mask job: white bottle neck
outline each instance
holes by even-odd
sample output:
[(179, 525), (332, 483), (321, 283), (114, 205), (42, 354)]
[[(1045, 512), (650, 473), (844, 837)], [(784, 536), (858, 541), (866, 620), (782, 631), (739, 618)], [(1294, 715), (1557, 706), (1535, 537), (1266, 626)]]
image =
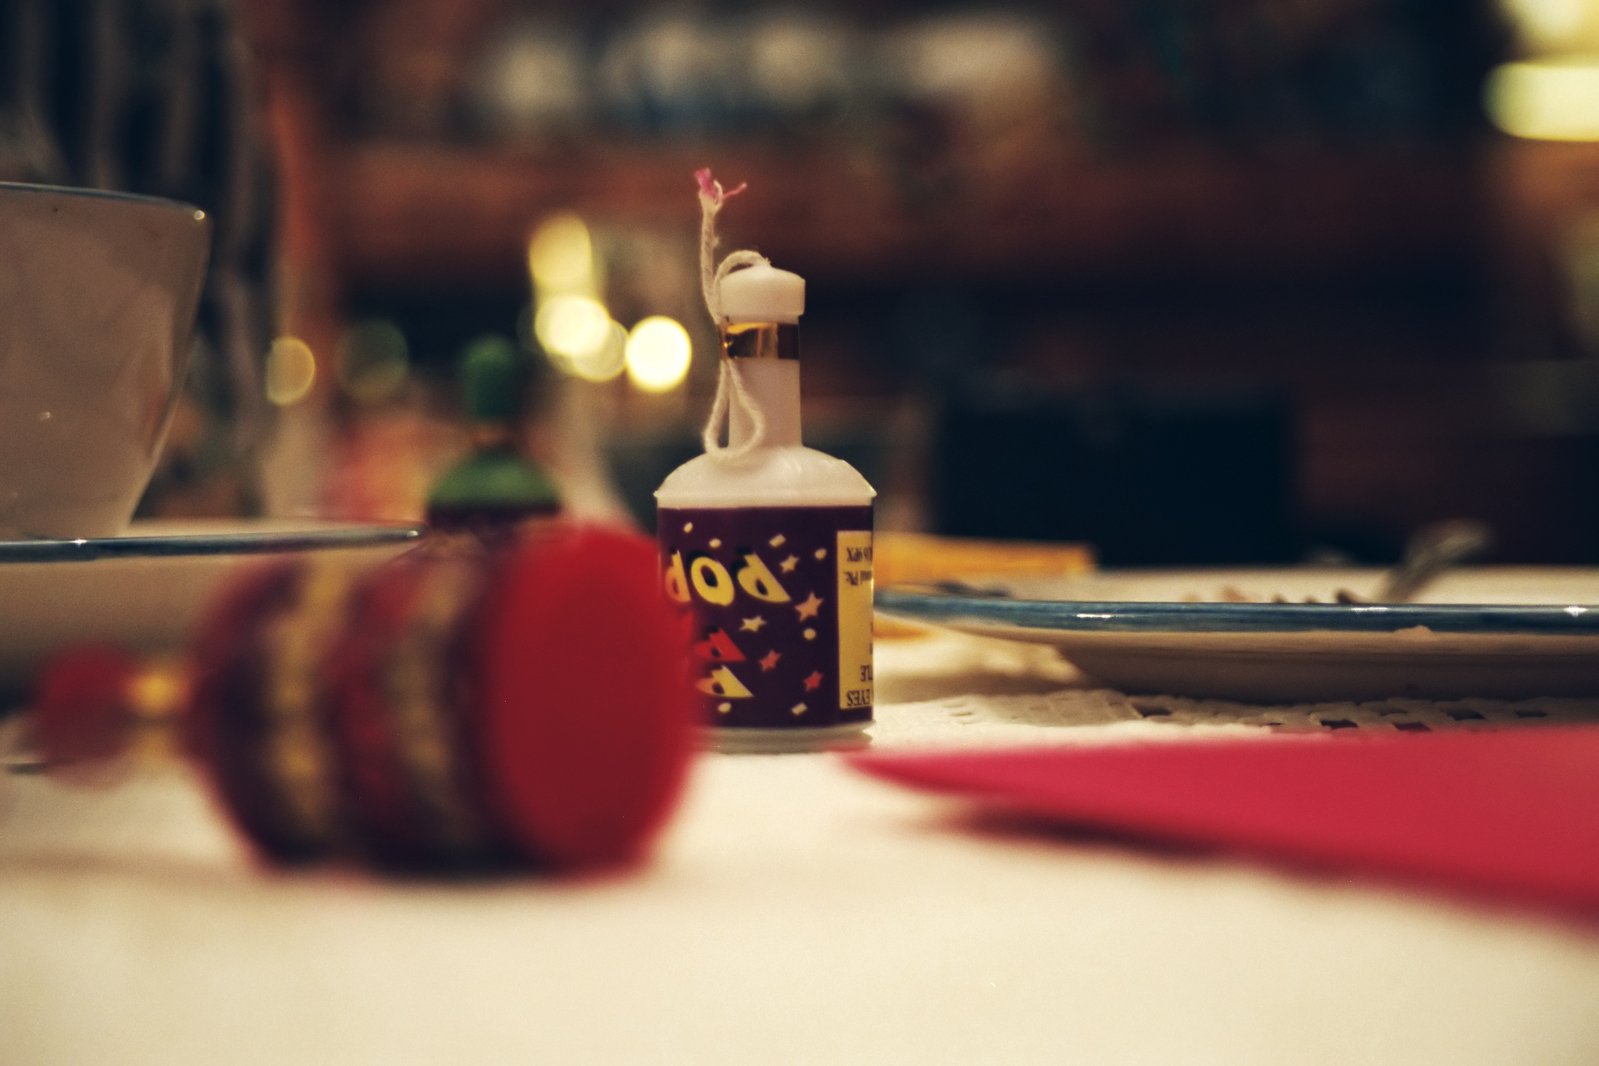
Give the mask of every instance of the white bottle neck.
[[(766, 447), (786, 447), (802, 445), (800, 399), (800, 365), (798, 359), (750, 358), (734, 358), (732, 370), (739, 375), (747, 396), (763, 417), (764, 429), (760, 443)], [(728, 447), (738, 449), (754, 437), (754, 420), (735, 395), (730, 404)]]

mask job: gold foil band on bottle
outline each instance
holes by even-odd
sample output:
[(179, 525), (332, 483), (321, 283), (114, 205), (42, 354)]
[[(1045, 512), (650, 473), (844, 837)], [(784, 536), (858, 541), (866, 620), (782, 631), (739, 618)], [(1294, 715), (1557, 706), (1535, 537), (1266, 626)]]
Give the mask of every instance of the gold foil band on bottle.
[(797, 323), (732, 323), (724, 326), (721, 333), (723, 352), (726, 357), (744, 359), (784, 359), (797, 360), (799, 356), (799, 333)]

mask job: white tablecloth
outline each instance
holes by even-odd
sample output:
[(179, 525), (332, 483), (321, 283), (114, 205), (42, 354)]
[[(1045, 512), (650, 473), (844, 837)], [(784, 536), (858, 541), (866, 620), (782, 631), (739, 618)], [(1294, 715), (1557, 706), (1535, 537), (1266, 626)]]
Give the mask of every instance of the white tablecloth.
[[(831, 755), (704, 757), (652, 864), (633, 875), (585, 882), (395, 883), (347, 870), (276, 876), (256, 870), (181, 768), (149, 768), (109, 791), (73, 792), (36, 773), (0, 776), (0, 1063), (611, 1063), (1599, 1063), (1599, 929), (1427, 895), (1104, 843), (983, 830), (956, 805), (868, 780)], [(1281, 721), (1314, 729), (1322, 716), (1382, 729), (1406, 715), (1454, 728), (1486, 728), (1532, 705), (1397, 705), (1261, 709), (1097, 692), (1043, 650), (945, 636), (880, 645), (878, 746), (1099, 741), (1144, 737), (1185, 741)], [(1546, 719), (1594, 718), (1595, 707), (1576, 701), (1536, 701)]]

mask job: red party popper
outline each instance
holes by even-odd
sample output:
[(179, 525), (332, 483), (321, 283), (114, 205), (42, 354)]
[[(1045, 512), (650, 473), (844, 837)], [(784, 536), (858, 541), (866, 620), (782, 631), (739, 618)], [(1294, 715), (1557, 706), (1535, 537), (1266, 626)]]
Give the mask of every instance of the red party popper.
[[(211, 605), (189, 652), (182, 727), (186, 749), (208, 778), (224, 811), (265, 858), (285, 864), (352, 855), (388, 868), (427, 872), (512, 869), (581, 870), (623, 865), (640, 859), (674, 807), (695, 747), (698, 719), (683, 621), (660, 595), (653, 542), (632, 532), (557, 522), (493, 550), (465, 537), (448, 539), (372, 568), (356, 568), (325, 558), (283, 560), (245, 571)], [(52, 764), (104, 759), (112, 748), (105, 735), (132, 720), (138, 665), (104, 648), (69, 651), (40, 676), (34, 716), (44, 756)]]

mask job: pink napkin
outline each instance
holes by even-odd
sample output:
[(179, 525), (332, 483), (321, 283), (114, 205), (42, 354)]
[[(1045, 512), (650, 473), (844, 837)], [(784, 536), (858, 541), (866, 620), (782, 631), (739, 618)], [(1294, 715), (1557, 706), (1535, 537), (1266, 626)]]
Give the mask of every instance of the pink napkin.
[(1268, 860), (1407, 881), (1484, 897), (1551, 906), (1599, 918), (1599, 726), (1464, 733), (1288, 736), (1239, 741), (1164, 742), (1089, 748), (1059, 747), (951, 753), (867, 753), (848, 756), (864, 772), (913, 787), (968, 796), (984, 806), (1042, 819), (1049, 824), (1113, 832), (1156, 843), (1206, 846)]

